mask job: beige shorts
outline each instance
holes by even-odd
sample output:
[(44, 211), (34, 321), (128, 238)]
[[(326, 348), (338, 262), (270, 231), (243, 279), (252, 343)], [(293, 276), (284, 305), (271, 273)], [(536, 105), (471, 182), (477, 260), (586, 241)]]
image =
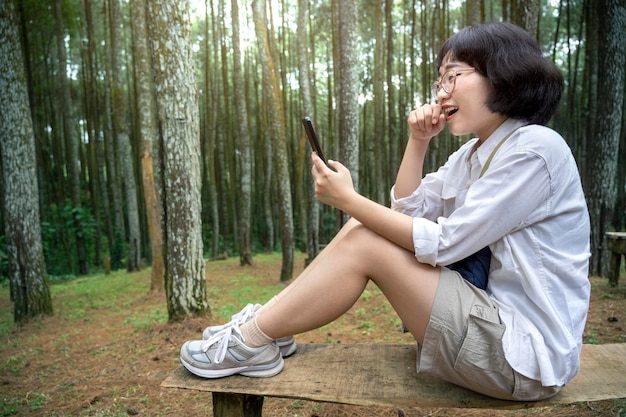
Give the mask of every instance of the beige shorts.
[(417, 371), (435, 376), (464, 387), (493, 397), (507, 400), (532, 401), (548, 398), (559, 392), (560, 387), (543, 387), (540, 382), (528, 378), (514, 371), (505, 358), (502, 342), (505, 326), (500, 320), (498, 309), (486, 292), (477, 288), (462, 278), (460, 274), (444, 267), (441, 271), (440, 280), (423, 344), (418, 346)]

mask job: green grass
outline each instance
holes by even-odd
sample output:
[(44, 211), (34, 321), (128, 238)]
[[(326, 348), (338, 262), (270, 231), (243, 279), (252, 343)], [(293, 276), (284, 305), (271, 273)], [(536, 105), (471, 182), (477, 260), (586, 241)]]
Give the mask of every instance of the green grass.
[(39, 392), (30, 392), (25, 398), (2, 398), (0, 404), (0, 417), (12, 416), (23, 410), (35, 411), (43, 407), (46, 399), (46, 394)]
[[(132, 309), (132, 314), (124, 318), (124, 323), (136, 330), (144, 329), (155, 323), (165, 323), (168, 319), (165, 295), (163, 295), (163, 303), (156, 308), (145, 310), (133, 305), (147, 294), (150, 276), (150, 269), (130, 274), (123, 270), (113, 272), (108, 275), (102, 273), (70, 279), (51, 280), (50, 288), (55, 316), (67, 321), (75, 321), (92, 322), (94, 315), (106, 310), (110, 315), (127, 316)], [(237, 312), (247, 303), (264, 303), (285, 286), (277, 280), (275, 285), (259, 286), (253, 270), (234, 267), (229, 270), (230, 280), (227, 289), (207, 283), (207, 295), (213, 316), (218, 319), (229, 320), (231, 315)], [(0, 337), (7, 336), (13, 329), (13, 315), (10, 308), (0, 308)], [(255, 263), (260, 266), (280, 262), (280, 254), (258, 255), (254, 258)], [(0, 305), (11, 306), (9, 286), (0, 287)], [(220, 265), (215, 262), (207, 264), (207, 270)], [(237, 265), (236, 258), (218, 262), (227, 262)], [(33, 325), (41, 326), (37, 318)]]
[[(139, 272), (130, 274), (124, 271), (114, 272), (108, 275), (99, 274), (51, 283), (50, 288), (55, 316), (67, 321), (92, 321), (94, 314), (108, 311), (112, 315), (125, 315), (135, 301), (147, 293), (146, 278), (150, 273), (149, 269)], [(164, 298), (163, 308), (128, 317), (126, 323), (137, 328), (144, 327), (153, 321), (161, 323), (167, 321), (167, 312)], [(13, 321), (12, 312), (0, 308), (0, 337), (7, 335), (13, 328)], [(9, 304), (9, 289), (0, 287), (0, 300)], [(38, 326), (39, 319), (34, 319), (34, 325)]]

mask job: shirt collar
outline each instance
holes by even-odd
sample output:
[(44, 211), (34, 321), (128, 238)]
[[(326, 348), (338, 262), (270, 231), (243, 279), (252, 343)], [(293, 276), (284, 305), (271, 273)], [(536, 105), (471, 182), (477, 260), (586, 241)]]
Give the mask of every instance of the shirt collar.
[(509, 118), (502, 123), (478, 148), (475, 152), (481, 166), (484, 166), (491, 153), (501, 140), (507, 135), (516, 129), (526, 124), (523, 120)]

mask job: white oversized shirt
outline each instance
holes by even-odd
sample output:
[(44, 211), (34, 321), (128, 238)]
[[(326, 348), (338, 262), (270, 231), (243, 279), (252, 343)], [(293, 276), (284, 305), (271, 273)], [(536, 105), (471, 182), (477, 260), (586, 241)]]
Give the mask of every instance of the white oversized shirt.
[[(472, 154), (477, 139), (472, 139), (458, 149), (439, 170), (424, 177), (419, 187), (408, 197), (396, 200), (391, 190), (392, 208), (413, 217), (413, 238), (416, 258), (422, 263), (444, 266), (464, 258), (489, 244), (492, 255), (487, 292), (500, 308), (500, 318), (506, 326), (503, 341), (506, 358), (514, 369), (527, 377), (541, 381), (544, 386), (563, 386), (579, 371), (580, 353), (590, 294), (588, 275), (590, 223), (587, 208), (577, 167), (570, 149), (561, 136), (551, 129), (537, 125), (524, 126), (523, 121), (508, 119)], [(498, 143), (512, 130), (516, 130), (496, 152), (486, 172), (480, 178), (480, 171)]]

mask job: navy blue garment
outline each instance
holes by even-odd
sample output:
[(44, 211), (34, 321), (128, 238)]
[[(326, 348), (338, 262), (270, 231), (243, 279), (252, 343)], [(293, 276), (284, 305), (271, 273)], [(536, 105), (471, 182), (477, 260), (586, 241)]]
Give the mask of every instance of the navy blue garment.
[(491, 257), (492, 253), (488, 246), (467, 257), (446, 267), (457, 272), (460, 273), (463, 278), (478, 288), (485, 290), (487, 286)]

